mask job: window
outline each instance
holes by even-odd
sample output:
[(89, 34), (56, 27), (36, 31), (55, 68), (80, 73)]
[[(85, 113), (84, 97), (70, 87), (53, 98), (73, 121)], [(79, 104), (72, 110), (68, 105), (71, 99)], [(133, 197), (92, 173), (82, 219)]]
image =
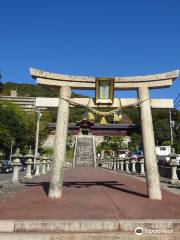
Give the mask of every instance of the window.
[(166, 147), (160, 147), (161, 152), (162, 151), (166, 151)]

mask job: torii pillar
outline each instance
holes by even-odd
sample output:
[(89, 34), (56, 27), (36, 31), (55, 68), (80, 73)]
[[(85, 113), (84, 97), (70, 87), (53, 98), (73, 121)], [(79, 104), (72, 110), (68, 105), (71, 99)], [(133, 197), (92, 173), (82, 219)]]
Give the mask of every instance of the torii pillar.
[(69, 112), (69, 104), (68, 100), (70, 99), (71, 95), (71, 88), (66, 86), (60, 87), (60, 91), (59, 96), (60, 96), (59, 101), (58, 111), (56, 129), (54, 147), (54, 162), (52, 170), (51, 180), (50, 185), (49, 192), (48, 196), (51, 198), (60, 198), (62, 194), (63, 178), (64, 173), (63, 172), (63, 164), (65, 159), (66, 149), (66, 145), (68, 132)]
[[(176, 79), (179, 74), (179, 70), (153, 75), (129, 77), (114, 77), (114, 89), (133, 89), (138, 90), (139, 99), (141, 114), (141, 120), (143, 140), (145, 160), (146, 170), (146, 178), (147, 190), (149, 198), (155, 200), (161, 200), (162, 198), (161, 194), (159, 176), (155, 151), (155, 147), (153, 126), (151, 110), (152, 104), (149, 95), (149, 88), (157, 88), (168, 87), (172, 85), (172, 81)], [(37, 83), (45, 85), (58, 86), (60, 87), (60, 92), (56, 130), (54, 149), (54, 160), (50, 183), (49, 196), (50, 198), (55, 199), (60, 198), (62, 194), (63, 174), (63, 165), (65, 157), (66, 146), (69, 115), (69, 101), (71, 93), (71, 88), (78, 89), (95, 89), (95, 83), (96, 79), (95, 77), (77, 76), (72, 76), (60, 74), (56, 74), (42, 71), (35, 69), (30, 69), (30, 73), (37, 81)], [(116, 102), (110, 106), (115, 107)]]
[(142, 133), (143, 139), (144, 152), (146, 169), (146, 176), (147, 186), (148, 195), (150, 199), (155, 199), (159, 200), (162, 199), (160, 187), (159, 175), (156, 156), (155, 147), (154, 135), (152, 118), (151, 109), (151, 105), (149, 97), (149, 91), (147, 87), (139, 87), (138, 89), (138, 93), (140, 102), (141, 122)]

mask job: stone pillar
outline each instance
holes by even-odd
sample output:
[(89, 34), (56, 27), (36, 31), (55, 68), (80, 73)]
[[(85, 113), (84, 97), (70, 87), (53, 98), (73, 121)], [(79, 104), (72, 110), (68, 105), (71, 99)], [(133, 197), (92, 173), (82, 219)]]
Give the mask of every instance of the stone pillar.
[(108, 169), (109, 168), (109, 164), (106, 160), (106, 168)]
[(139, 163), (140, 161), (140, 175), (144, 176), (145, 175), (144, 164), (144, 159), (145, 158), (141, 157)]
[(137, 160), (133, 159), (131, 161), (132, 166), (132, 170), (131, 174), (135, 175), (136, 173), (137, 175), (136, 169), (136, 165), (135, 167), (136, 163), (136, 161)]
[(116, 166), (116, 172), (118, 169), (118, 160), (116, 158), (116, 164), (115, 162)]
[(120, 160), (117, 160), (117, 170), (120, 170)]
[(101, 162), (104, 157), (104, 150), (101, 150)]
[(36, 165), (34, 177), (35, 176), (37, 177), (40, 176), (40, 164), (41, 164), (39, 159), (36, 159)]
[(47, 159), (47, 172), (50, 171), (50, 161), (51, 160)]
[(66, 100), (69, 100), (71, 96), (71, 89), (72, 88), (64, 86), (60, 88), (60, 94), (58, 110), (55, 139), (54, 148), (54, 160), (51, 174), (50, 185), (49, 194), (49, 198), (55, 198), (53, 199), (59, 198), (62, 196), (63, 176), (63, 165), (65, 157), (68, 130), (69, 114), (69, 102)]
[(33, 177), (31, 173), (31, 167), (33, 164), (33, 162), (31, 158), (29, 158), (28, 160), (27, 158), (26, 165), (27, 165), (26, 170), (26, 174), (24, 178), (30, 179), (34, 178)]
[(50, 171), (52, 169), (53, 161), (52, 157), (50, 160)]
[(130, 163), (129, 159), (127, 159), (125, 160), (126, 168), (126, 172), (129, 173), (130, 172), (129, 167), (129, 163)]
[(117, 171), (116, 170), (116, 160), (113, 160), (113, 170)]
[(19, 170), (20, 166), (21, 162), (20, 164), (20, 160), (18, 157), (14, 159), (12, 164), (13, 166), (13, 171), (12, 182), (15, 183), (19, 183)]
[(111, 159), (110, 165), (110, 169), (113, 170), (113, 161)]
[(155, 148), (154, 135), (152, 118), (151, 109), (151, 103), (149, 97), (149, 91), (147, 87), (139, 87), (138, 90), (139, 98), (140, 102), (141, 122), (143, 140), (146, 169), (146, 178), (148, 195), (150, 199), (158, 200), (162, 200), (161, 192), (160, 187), (160, 183), (156, 157)]
[(124, 167), (123, 169), (124, 165), (124, 160), (122, 159), (120, 159), (120, 170), (123, 171), (124, 171)]
[(46, 175), (46, 159), (47, 158), (43, 157), (41, 163), (42, 167), (41, 171), (41, 175)]

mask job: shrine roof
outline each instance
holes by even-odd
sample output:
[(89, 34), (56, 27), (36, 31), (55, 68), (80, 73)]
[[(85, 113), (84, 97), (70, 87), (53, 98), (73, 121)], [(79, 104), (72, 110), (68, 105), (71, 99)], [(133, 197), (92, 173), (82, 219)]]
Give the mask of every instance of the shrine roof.
[[(136, 124), (108, 124), (104, 125), (96, 123), (95, 122), (94, 126), (90, 127), (93, 129), (129, 129), (136, 128)], [(79, 128), (76, 123), (69, 123), (69, 128)], [(54, 128), (56, 127), (56, 123), (49, 123), (49, 128)]]

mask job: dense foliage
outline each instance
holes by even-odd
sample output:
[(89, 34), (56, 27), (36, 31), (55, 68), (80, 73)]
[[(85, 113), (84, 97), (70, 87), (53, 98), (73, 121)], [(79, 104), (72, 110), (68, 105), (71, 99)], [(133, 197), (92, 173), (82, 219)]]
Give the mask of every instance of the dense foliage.
[(0, 101), (0, 133), (1, 131), (0, 138), (0, 147), (1, 151), (4, 151), (7, 155), (10, 150), (11, 143), (13, 140), (15, 148), (16, 147), (20, 147), (23, 151), (24, 150), (29, 146), (27, 145), (34, 145), (33, 138), (34, 140), (35, 127), (34, 114), (28, 114), (28, 115), (17, 106), (9, 102)]
[[(156, 145), (171, 145), (174, 147), (175, 147), (177, 153), (180, 153), (180, 111), (175, 109), (173, 110), (172, 115), (172, 120), (174, 121), (173, 134), (174, 144), (172, 145), (171, 140), (170, 128), (169, 111), (168, 109), (152, 109), (153, 124), (154, 128), (155, 142)], [(132, 150), (139, 146), (140, 147), (142, 147), (141, 125), (140, 117), (140, 113), (138, 108), (129, 108), (131, 109), (126, 109), (124, 112), (129, 116), (133, 123), (135, 123), (137, 126), (136, 132), (132, 134), (130, 147)]]
[[(0, 151), (5, 153), (5, 157), (9, 157), (11, 145), (13, 142), (13, 147), (14, 151), (18, 146), (21, 149), (22, 153), (27, 153), (27, 152), (30, 147), (34, 148), (35, 142), (36, 122), (36, 118), (35, 113), (28, 113), (22, 110), (16, 105), (12, 103), (0, 100)], [(40, 133), (40, 146), (46, 138), (49, 133), (48, 124), (50, 120), (49, 113), (44, 113), (42, 119), (41, 118)]]
[(173, 130), (174, 128), (173, 136), (174, 134), (174, 146), (176, 150), (177, 153), (180, 153), (180, 111), (176, 110), (174, 110), (172, 116), (172, 117), (175, 123), (174, 126)]
[[(177, 153), (180, 153), (180, 111), (178, 110), (173, 110), (172, 115), (172, 120), (174, 121), (173, 134), (174, 143), (172, 144), (171, 140), (170, 129), (169, 114), (169, 110), (167, 109), (153, 109), (152, 111), (153, 123), (154, 127), (155, 143), (157, 145), (172, 145), (175, 149)], [(123, 113), (127, 115), (132, 122), (132, 123), (136, 124), (136, 129), (132, 135), (131, 136), (131, 141), (128, 146), (130, 151), (135, 151), (137, 147), (138, 148), (143, 148), (141, 129), (141, 125), (140, 114), (139, 108), (128, 108), (123, 110)], [(106, 139), (99, 147), (98, 145), (98, 150), (102, 149), (109, 150), (111, 144), (107, 144), (107, 143)], [(120, 148), (121, 150), (122, 146), (120, 143)], [(112, 145), (111, 148), (112, 150)]]
[(100, 153), (102, 149), (103, 150), (112, 150), (116, 153), (114, 154), (118, 154), (120, 150), (126, 148), (124, 147), (128, 147), (123, 143), (123, 139), (122, 137), (114, 136), (110, 137), (112, 136), (104, 136), (104, 141), (100, 144), (97, 146), (97, 152)]

